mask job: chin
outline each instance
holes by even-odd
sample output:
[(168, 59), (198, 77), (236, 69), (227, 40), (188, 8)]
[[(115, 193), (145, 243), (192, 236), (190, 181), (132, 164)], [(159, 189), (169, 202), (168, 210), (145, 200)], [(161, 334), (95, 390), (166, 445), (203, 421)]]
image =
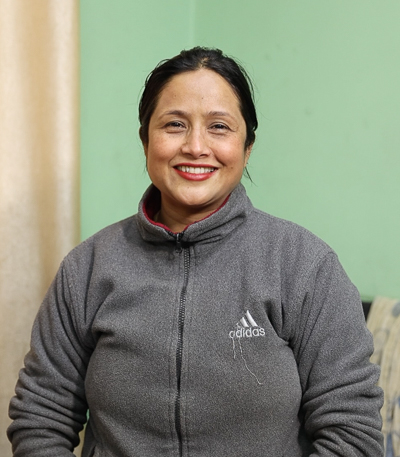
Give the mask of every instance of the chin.
[(198, 211), (206, 210), (213, 211), (219, 207), (225, 199), (219, 200), (221, 199), (210, 199), (204, 198), (202, 199), (198, 198), (194, 198), (192, 199), (188, 199), (181, 203), (182, 207), (185, 207), (190, 210), (190, 209)]

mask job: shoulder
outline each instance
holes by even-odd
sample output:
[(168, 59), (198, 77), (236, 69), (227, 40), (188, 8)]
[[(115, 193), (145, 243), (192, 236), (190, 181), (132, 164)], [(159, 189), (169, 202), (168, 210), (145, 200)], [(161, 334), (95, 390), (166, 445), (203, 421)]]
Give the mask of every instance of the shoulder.
[(258, 209), (254, 209), (250, 215), (248, 225), (253, 241), (256, 240), (269, 252), (273, 252), (281, 258), (283, 262), (288, 262), (301, 261), (309, 263), (314, 263), (319, 261), (323, 258), (330, 255), (337, 256), (332, 248), (324, 241), (307, 229), (293, 222), (272, 215), (264, 212)]
[(329, 247), (326, 243), (306, 228), (294, 222), (281, 218), (275, 216), (256, 208), (255, 207), (250, 217), (252, 218), (258, 228), (269, 231), (273, 235), (278, 237), (281, 236), (288, 238), (304, 239), (306, 241)]
[(63, 260), (63, 266), (68, 270), (77, 274), (92, 269), (95, 264), (102, 265), (106, 268), (116, 262), (121, 255), (133, 244), (138, 243), (139, 239), (136, 222), (136, 215), (135, 215), (108, 226), (102, 229), (76, 246)]

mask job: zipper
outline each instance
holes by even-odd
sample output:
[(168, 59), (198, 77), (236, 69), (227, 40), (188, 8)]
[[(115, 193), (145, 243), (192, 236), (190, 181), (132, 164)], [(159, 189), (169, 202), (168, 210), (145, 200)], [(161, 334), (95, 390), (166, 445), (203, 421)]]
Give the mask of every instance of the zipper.
[(175, 424), (179, 447), (179, 456), (182, 457), (183, 453), (182, 444), (182, 436), (180, 412), (181, 402), (181, 375), (182, 367), (183, 345), (183, 334), (185, 315), (185, 307), (187, 288), (189, 273), (190, 259), (189, 248), (182, 248), (181, 240), (183, 233), (176, 234), (176, 252), (180, 253), (183, 249), (184, 265), (184, 279), (180, 297), (178, 315), (178, 336), (176, 354), (176, 366), (177, 386), (177, 390), (175, 402)]

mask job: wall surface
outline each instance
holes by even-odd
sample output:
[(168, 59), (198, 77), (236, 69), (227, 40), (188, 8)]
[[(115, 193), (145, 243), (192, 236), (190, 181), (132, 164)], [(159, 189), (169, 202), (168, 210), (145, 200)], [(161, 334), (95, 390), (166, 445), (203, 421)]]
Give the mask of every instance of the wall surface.
[(275, 215), (292, 220), (308, 228), (329, 243), (337, 252), (346, 270), (365, 298), (379, 294), (400, 297), (400, 85), (400, 1), (361, 0), (328, 2), (315, 0), (247, 1), (232, 0), (229, 4), (207, 0), (162, 2), (154, 0), (143, 4), (126, 0), (116, 1), (82, 1), (82, 239), (105, 225), (134, 213), (139, 199), (148, 182), (137, 132), (137, 101), (145, 76), (160, 59), (172, 56), (182, 49), (196, 44), (219, 47), (240, 60), (254, 79), (260, 126), (249, 168), (254, 184), (244, 181), (254, 205)]
[(127, 0), (86, 0), (81, 2), (81, 181), (82, 240), (110, 223), (115, 222), (136, 212), (139, 200), (150, 182), (147, 176), (143, 151), (138, 134), (137, 108), (140, 94), (146, 77), (159, 61), (180, 52), (183, 48), (191, 46), (194, 27), (192, 21), (194, 17), (192, 2), (185, 0), (149, 0), (142, 2)]

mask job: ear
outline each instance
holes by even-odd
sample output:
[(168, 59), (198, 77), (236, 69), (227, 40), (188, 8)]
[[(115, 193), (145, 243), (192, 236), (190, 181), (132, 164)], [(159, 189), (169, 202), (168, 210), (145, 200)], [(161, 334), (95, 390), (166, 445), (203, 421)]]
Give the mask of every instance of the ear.
[(252, 149), (254, 143), (252, 143), (252, 144), (248, 146), (245, 150), (245, 154), (244, 167), (246, 167), (249, 159), (250, 157), (250, 156)]
[(144, 153), (147, 159), (148, 148), (148, 144), (143, 141), (142, 132), (142, 127), (140, 127), (139, 130), (139, 136), (141, 140), (144, 152)]

